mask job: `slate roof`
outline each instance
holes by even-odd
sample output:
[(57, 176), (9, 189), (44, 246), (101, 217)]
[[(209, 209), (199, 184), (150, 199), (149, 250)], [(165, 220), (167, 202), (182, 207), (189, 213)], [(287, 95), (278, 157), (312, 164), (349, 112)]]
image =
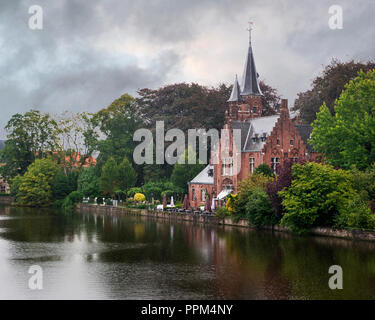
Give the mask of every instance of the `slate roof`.
[[(262, 137), (265, 136), (266, 138), (269, 136), (279, 117), (279, 115), (269, 116), (261, 117), (253, 119), (248, 122), (233, 121), (231, 125), (233, 129), (241, 129), (241, 136), (242, 152), (261, 151), (263, 147), (267, 140), (262, 141)], [(255, 137), (259, 138), (255, 141), (252, 141)]]
[(249, 129), (250, 129), (250, 122), (232, 121), (231, 124), (232, 129), (237, 129), (241, 130), (241, 149), (243, 150), (245, 146), (246, 137), (247, 137)]
[(209, 175), (209, 170), (214, 168), (210, 165), (207, 165), (194, 179), (190, 181), (190, 184), (213, 184), (214, 182), (214, 177)]
[(240, 84), (239, 86), (237, 75), (236, 75), (232, 90), (231, 95), (228, 101), (226, 102), (237, 102), (241, 100), (240, 91)]
[(249, 46), (245, 64), (242, 80), (241, 87), (241, 95), (263, 95), (259, 86), (258, 76), (259, 78), (259, 76), (256, 70), (255, 62), (252, 48), (251, 43)]

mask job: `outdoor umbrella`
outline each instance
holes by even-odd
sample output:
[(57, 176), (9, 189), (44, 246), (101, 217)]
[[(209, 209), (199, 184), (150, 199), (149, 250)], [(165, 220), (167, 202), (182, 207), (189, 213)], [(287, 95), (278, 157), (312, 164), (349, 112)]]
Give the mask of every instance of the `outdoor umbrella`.
[(207, 196), (205, 201), (205, 205), (204, 210), (209, 212), (211, 211), (211, 207), (210, 200), (209, 196)]
[(176, 206), (174, 204), (174, 200), (172, 195), (171, 198), (170, 206), (172, 207)]
[(214, 196), (212, 199), (211, 210), (215, 210), (215, 201)]
[(189, 208), (189, 203), (188, 196), (186, 193), (185, 195), (182, 208), (184, 210), (188, 210)]
[(165, 209), (167, 206), (167, 198), (166, 194), (164, 194), (163, 199), (163, 208)]

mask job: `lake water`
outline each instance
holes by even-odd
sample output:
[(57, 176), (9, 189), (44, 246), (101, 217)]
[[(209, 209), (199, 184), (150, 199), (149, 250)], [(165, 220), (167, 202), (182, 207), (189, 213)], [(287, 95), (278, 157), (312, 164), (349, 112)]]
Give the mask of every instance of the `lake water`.
[[(297, 237), (285, 234), (236, 228), (197, 225), (130, 216), (105, 216), (90, 214), (63, 214), (47, 210), (0, 207), (0, 299), (375, 299), (375, 243), (316, 237)], [(340, 265), (343, 270), (344, 290), (330, 290), (328, 286), (329, 275), (328, 270), (331, 265)], [(39, 265), (43, 271), (43, 290), (30, 290), (28, 284), (31, 275), (28, 271), (31, 265)]]

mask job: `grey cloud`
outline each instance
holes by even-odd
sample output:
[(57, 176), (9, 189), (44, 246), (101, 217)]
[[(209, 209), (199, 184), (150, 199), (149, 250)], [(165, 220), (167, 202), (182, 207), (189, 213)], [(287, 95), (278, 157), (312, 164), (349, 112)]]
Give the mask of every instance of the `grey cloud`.
[[(292, 101), (297, 92), (308, 89), (311, 80), (332, 57), (344, 59), (368, 59), (375, 55), (375, 30), (372, 26), (375, 9), (375, 2), (371, 0), (352, 1), (348, 0), (335, 0), (334, 4), (341, 4), (344, 8), (344, 30), (334, 31), (328, 29), (328, 7), (333, 4), (330, 0), (315, 1), (311, 0), (300, 1), (288, 0), (273, 1), (269, 0), (193, 0), (187, 1), (165, 0), (89, 0), (42, 0), (36, 1), (44, 10), (44, 31), (31, 31), (28, 27), (28, 7), (37, 3), (30, 0), (15, 0), (0, 2), (0, 106), (1, 110), (0, 127), (4, 126), (11, 115), (16, 112), (23, 112), (35, 106), (45, 111), (55, 112), (66, 109), (95, 111), (105, 106), (125, 92), (134, 94), (139, 87), (159, 87), (169, 81), (198, 81), (183, 78), (184, 61), (188, 52), (180, 52), (181, 45), (187, 47), (193, 46), (195, 40), (207, 34), (222, 39), (221, 46), (234, 46), (224, 59), (236, 62), (234, 70), (227, 70), (227, 78), (215, 79), (213, 85), (223, 81), (230, 83), (234, 74), (242, 71), (246, 35), (245, 30), (249, 18), (256, 20), (255, 56), (259, 74)], [(142, 65), (136, 53), (129, 52), (121, 59), (113, 54), (110, 47), (105, 50), (92, 46), (96, 39), (113, 30), (122, 33), (141, 43), (148, 42), (151, 48), (159, 48), (157, 52), (149, 52), (147, 66)], [(225, 68), (225, 61), (217, 60), (217, 68)], [(212, 59), (215, 59), (215, 48), (207, 47), (206, 51), (212, 50)], [(227, 38), (228, 34), (235, 38), (236, 42)], [(4, 132), (0, 130), (0, 138), (4, 138)]]

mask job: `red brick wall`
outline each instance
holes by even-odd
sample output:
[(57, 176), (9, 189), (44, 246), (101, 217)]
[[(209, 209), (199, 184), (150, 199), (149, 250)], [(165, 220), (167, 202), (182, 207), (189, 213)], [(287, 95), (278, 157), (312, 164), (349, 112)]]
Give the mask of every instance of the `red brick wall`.
[(194, 208), (195, 204), (195, 202), (193, 198), (194, 191), (197, 198), (198, 202), (198, 206), (204, 205), (205, 203), (206, 202), (202, 200), (202, 190), (205, 189), (207, 190), (207, 195), (211, 196), (210, 197), (210, 200), (212, 200), (213, 189), (213, 185), (211, 184), (189, 184), (189, 202), (191, 207)]

